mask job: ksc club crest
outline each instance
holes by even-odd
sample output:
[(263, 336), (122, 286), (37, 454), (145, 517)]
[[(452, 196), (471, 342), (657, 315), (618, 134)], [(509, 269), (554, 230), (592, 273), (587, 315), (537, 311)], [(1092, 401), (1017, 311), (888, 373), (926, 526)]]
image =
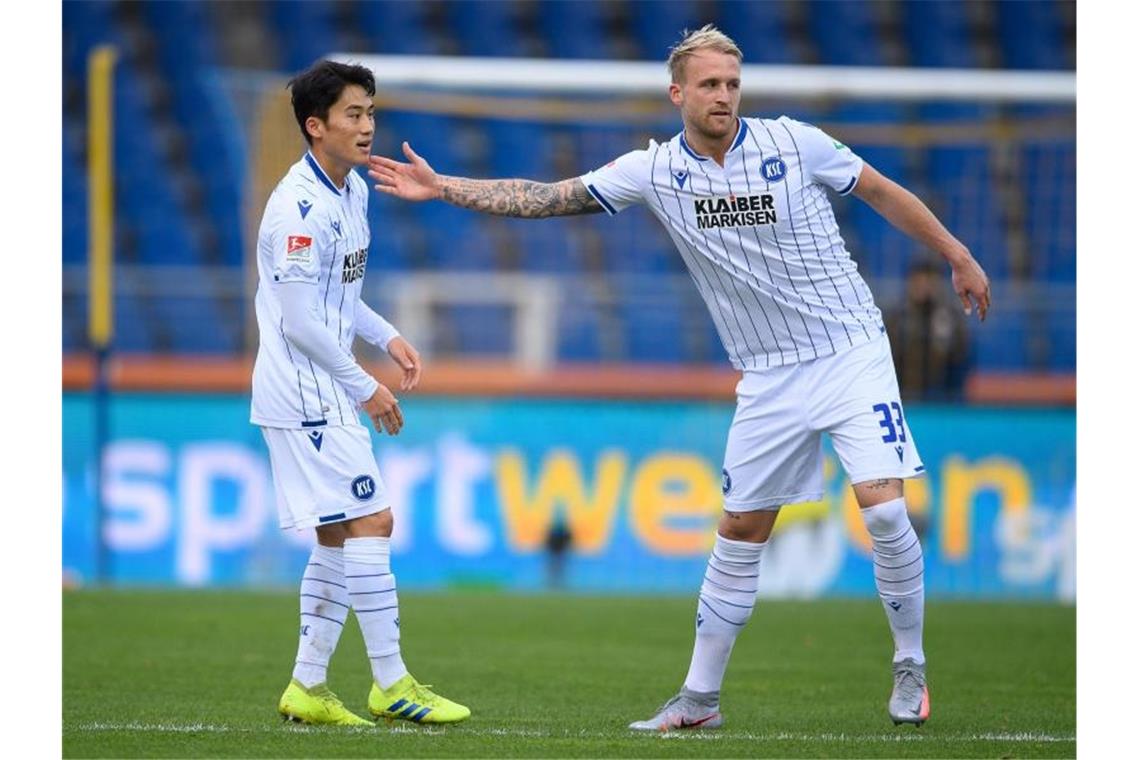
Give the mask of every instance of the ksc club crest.
[(361, 475), (352, 481), (351, 488), (354, 498), (360, 501), (368, 501), (375, 495), (375, 481), (370, 475)]
[(727, 469), (722, 469), (722, 492), (725, 496), (730, 492), (732, 485), (732, 479)]
[(785, 178), (787, 171), (786, 163), (780, 157), (774, 157), (764, 160), (761, 166), (761, 174), (768, 183), (781, 181)]

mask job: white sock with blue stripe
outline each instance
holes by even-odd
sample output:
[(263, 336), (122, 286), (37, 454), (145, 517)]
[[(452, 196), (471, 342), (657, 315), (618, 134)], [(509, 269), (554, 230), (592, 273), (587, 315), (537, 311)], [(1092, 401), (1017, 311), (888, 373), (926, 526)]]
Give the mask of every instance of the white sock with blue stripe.
[(345, 576), (350, 600), (362, 632), (375, 681), (384, 690), (408, 673), (400, 654), (399, 612), (395, 577), (390, 570), (390, 540), (383, 537), (346, 538), (344, 545)]
[(307, 688), (326, 681), (328, 663), (338, 643), (350, 605), (344, 575), (343, 553), (341, 549), (318, 545), (313, 548), (300, 585), (300, 635), (293, 677)]
[(753, 543), (728, 539), (718, 534), (706, 571), (698, 599), (695, 642), (690, 667), (684, 683), (685, 688), (693, 692), (706, 693), (719, 692), (730, 654), (737, 636), (752, 615), (757, 592), (760, 560), (767, 543)]
[(894, 662), (910, 658), (921, 664), (925, 662), (922, 642), (924, 610), (924, 563), (921, 545), (907, 514), (905, 500), (900, 498), (860, 510), (872, 540), (875, 581), (886, 613), (895, 644)]

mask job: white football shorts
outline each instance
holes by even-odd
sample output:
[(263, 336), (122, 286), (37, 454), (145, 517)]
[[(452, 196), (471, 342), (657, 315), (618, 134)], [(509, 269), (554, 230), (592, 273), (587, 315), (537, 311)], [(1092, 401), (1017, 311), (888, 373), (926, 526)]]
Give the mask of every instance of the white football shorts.
[(758, 371), (746, 371), (737, 387), (737, 407), (726, 445), (722, 485), (726, 511), (750, 511), (777, 508), (785, 504), (821, 500), (824, 491), (822, 433), (827, 433), (852, 484), (878, 479), (911, 478), (925, 472), (903, 412), (888, 338), (884, 336), (848, 350), (814, 360)]
[(389, 506), (367, 430), (362, 424), (301, 429), (261, 428), (269, 450), (281, 529), (303, 529), (352, 519), (381, 511)]

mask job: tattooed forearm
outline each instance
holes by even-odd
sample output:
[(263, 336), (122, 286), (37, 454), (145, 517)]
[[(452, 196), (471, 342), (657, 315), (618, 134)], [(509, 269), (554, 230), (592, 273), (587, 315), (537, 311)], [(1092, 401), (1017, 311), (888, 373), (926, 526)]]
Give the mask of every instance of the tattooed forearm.
[(483, 180), (442, 176), (438, 178), (442, 199), (456, 205), (490, 214), (526, 218), (539, 218), (597, 213), (604, 209), (589, 193), (579, 178), (574, 178), (555, 183), (541, 183), (523, 179)]

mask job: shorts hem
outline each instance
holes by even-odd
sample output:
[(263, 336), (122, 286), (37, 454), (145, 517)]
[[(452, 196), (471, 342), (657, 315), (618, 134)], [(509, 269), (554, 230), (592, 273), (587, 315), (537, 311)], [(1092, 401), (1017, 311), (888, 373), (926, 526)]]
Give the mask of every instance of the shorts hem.
[(823, 491), (814, 491), (784, 496), (771, 497), (745, 502), (730, 502), (725, 499), (724, 510), (733, 512), (745, 512), (776, 509), (785, 505), (822, 500), (823, 496)]
[(314, 515), (299, 521), (294, 521), (288, 524), (281, 522), (281, 530), (302, 530), (344, 522), (380, 512), (390, 508), (390, 505), (365, 505), (350, 509), (345, 509), (339, 512), (330, 512), (326, 515)]
[(848, 474), (848, 480), (852, 485), (856, 485), (878, 479), (907, 479), (924, 476), (926, 475), (926, 468), (920, 464), (918, 468), (907, 473), (902, 473), (897, 470), (893, 472), (884, 474), (882, 471), (871, 471), (867, 473)]

